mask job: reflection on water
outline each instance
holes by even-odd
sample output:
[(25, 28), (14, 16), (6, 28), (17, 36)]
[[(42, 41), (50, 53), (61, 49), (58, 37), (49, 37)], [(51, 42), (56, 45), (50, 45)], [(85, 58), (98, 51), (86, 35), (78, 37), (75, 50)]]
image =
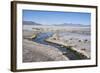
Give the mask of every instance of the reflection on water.
[(52, 36), (54, 34), (52, 32), (48, 32), (46, 33), (42, 33), (38, 34), (36, 38), (32, 40), (34, 41), (41, 44), (48, 45), (58, 48), (59, 50), (63, 52), (67, 50), (66, 49), (57, 44), (50, 43), (45, 41), (45, 39), (46, 39)]
[(65, 52), (66, 52), (66, 56), (71, 60), (73, 60), (77, 59), (77, 55), (76, 55), (68, 49), (65, 47), (61, 47), (63, 46), (56, 44), (47, 42), (44, 40), (52, 36), (54, 34), (51, 32), (45, 32), (47, 33), (42, 33), (38, 34), (36, 38), (32, 40), (35, 42), (46, 45), (49, 45), (59, 49), (62, 53)]

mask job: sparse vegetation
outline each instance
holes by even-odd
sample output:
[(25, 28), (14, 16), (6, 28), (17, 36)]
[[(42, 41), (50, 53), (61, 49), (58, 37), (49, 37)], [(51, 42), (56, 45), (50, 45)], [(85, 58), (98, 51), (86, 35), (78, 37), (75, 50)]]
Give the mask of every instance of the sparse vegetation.
[(84, 41), (85, 43), (89, 41), (87, 40), (86, 38)]
[(81, 40), (78, 40), (78, 42), (81, 42)]
[[(61, 49), (64, 48), (67, 50), (64, 52), (64, 55), (72, 60), (73, 59), (79, 60), (79, 59), (87, 59), (87, 57), (83, 53), (77, 52), (77, 50), (73, 50), (73, 47), (75, 47), (76, 49), (84, 51), (87, 53), (87, 48), (88, 46), (87, 45), (84, 45), (85, 43), (82, 43), (82, 42), (87, 42), (86, 44), (89, 44), (90, 42), (88, 42), (90, 40), (86, 38), (85, 40), (81, 38), (83, 38), (83, 36), (81, 36), (85, 34), (85, 36), (87, 36), (85, 33), (85, 32), (88, 32), (86, 31), (87, 30), (86, 28), (83, 29), (83, 28), (80, 29), (80, 28), (77, 28), (76, 27), (74, 29), (70, 27), (70, 28), (67, 28), (67, 27), (58, 27), (58, 28), (53, 27), (51, 28), (51, 26), (47, 27), (44, 26), (43, 27), (42, 26), (40, 27), (40, 26), (33, 27), (31, 31), (30, 30), (26, 30), (24, 31), (24, 36), (23, 36), (23, 39), (28, 39), (29, 41), (32, 41), (32, 38), (36, 38), (37, 34), (40, 34), (40, 33), (48, 33), (48, 32), (52, 32), (54, 34), (48, 38), (49, 39), (50, 38), (50, 42), (49, 43), (53, 44), (54, 43), (54, 44), (60, 45)], [(67, 45), (67, 46), (61, 45), (61, 43)], [(45, 46), (51, 46), (49, 44)], [(84, 34), (82, 34), (81, 32), (84, 32)], [(82, 48), (83, 47), (85, 46), (85, 48)], [(29, 36), (31, 39), (29, 39)], [(65, 33), (64, 35), (63, 33)], [(89, 47), (88, 49), (90, 49)], [(44, 40), (47, 41), (47, 40)], [(35, 44), (32, 44), (35, 45)], [(34, 28), (36, 28), (34, 29)], [(81, 30), (79, 31), (79, 30)], [(85, 32), (84, 31), (85, 30)], [(26, 31), (28, 31), (26, 32)], [(55, 34), (57, 34), (55, 35)], [(69, 45), (71, 45), (69, 46)], [(67, 29), (66, 29), (67, 28)], [(62, 35), (63, 34), (63, 35)], [(84, 38), (85, 38), (85, 37)], [(53, 43), (52, 43), (53, 42)], [(90, 46), (90, 45), (89, 45)], [(82, 49), (81, 49), (82, 48)], [(90, 53), (90, 52), (89, 53)], [(72, 55), (72, 56), (71, 55)]]

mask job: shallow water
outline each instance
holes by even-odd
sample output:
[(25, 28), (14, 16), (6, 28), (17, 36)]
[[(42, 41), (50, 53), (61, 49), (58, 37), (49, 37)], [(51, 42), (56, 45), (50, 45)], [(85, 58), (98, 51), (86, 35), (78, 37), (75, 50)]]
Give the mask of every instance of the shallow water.
[(80, 59), (76, 56), (78, 55), (76, 55), (71, 51), (67, 48), (65, 47), (61, 47), (63, 46), (56, 44), (47, 42), (44, 40), (52, 36), (54, 34), (51, 32), (45, 32), (47, 33), (42, 33), (38, 34), (36, 38), (32, 40), (35, 42), (46, 45), (49, 45), (59, 49), (62, 53), (65, 52), (67, 53), (65, 55), (71, 60), (77, 60)]

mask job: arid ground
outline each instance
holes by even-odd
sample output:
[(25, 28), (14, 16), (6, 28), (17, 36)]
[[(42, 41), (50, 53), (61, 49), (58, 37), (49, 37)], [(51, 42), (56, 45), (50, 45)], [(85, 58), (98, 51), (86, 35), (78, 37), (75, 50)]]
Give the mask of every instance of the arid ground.
[(27, 25), (23, 25), (23, 62), (32, 62), (49, 61), (62, 61), (71, 60), (75, 60), (90, 59), (91, 57), (91, 53), (90, 55), (91, 51), (91, 39), (90, 26), (85, 27), (83, 26), (78, 26), (80, 27), (76, 26), (77, 27), (69, 26), (39, 26)]

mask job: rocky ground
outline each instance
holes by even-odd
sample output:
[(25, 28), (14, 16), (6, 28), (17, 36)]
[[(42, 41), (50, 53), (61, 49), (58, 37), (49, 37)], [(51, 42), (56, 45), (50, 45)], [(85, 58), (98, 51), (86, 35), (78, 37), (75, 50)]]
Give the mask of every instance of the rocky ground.
[(69, 59), (63, 55), (62, 54), (58, 49), (53, 47), (44, 45), (37, 43), (34, 42), (26, 39), (24, 39), (23, 42), (23, 62), (37, 62), (44, 61), (42, 62), (47, 61), (64, 61)]
[(70, 60), (65, 56), (63, 55), (61, 51), (54, 47), (47, 45), (40, 44), (33, 41), (32, 42), (32, 38), (36, 38), (31, 36), (38, 34), (33, 32), (35, 31), (29, 30), (23, 30), (23, 62), (37, 62), (44, 61), (42, 62), (47, 61), (61, 61)]
[(78, 52), (82, 53), (89, 58), (90, 58), (91, 48), (91, 40), (90, 35), (81, 34), (75, 33), (68, 33), (70, 32), (66, 33), (65, 35), (60, 35), (58, 40), (57, 38), (56, 40), (57, 36), (55, 34), (51, 37), (47, 39), (50, 43), (51, 42), (61, 44), (67, 46), (69, 46), (74, 47), (72, 48)]
[[(79, 28), (78, 26), (78, 28), (74, 27), (73, 29), (73, 27), (69, 28), (70, 27), (66, 28), (68, 27), (59, 27), (59, 31), (58, 32), (58, 28), (52, 28), (51, 30), (51, 27), (48, 27), (47, 29), (43, 27), (39, 28), (41, 27), (34, 27), (34, 30), (31, 26), (31, 30), (29, 26), (28, 29), (26, 25), (25, 28), (23, 30), (23, 62), (33, 62), (48, 61), (58, 61), (69, 60), (68, 58), (63, 55), (61, 51), (60, 52), (57, 48), (47, 45), (45, 45), (34, 42), (31, 40), (32, 36), (38, 34), (39, 30), (41, 32), (54, 32), (54, 35), (52, 37), (48, 38), (48, 41), (56, 43), (61, 44), (68, 46), (72, 46), (74, 50), (78, 51), (78, 52), (82, 53), (88, 57), (89, 59), (91, 56), (91, 46), (90, 48), (91, 44), (91, 41), (90, 34), (91, 36), (90, 32), (90, 28), (84, 27)], [(60, 30), (60, 33), (65, 32), (69, 32), (63, 35), (62, 33), (59, 37), (60, 38), (55, 40), (54, 38), (56, 38), (55, 33), (58, 33), (58, 35)]]

